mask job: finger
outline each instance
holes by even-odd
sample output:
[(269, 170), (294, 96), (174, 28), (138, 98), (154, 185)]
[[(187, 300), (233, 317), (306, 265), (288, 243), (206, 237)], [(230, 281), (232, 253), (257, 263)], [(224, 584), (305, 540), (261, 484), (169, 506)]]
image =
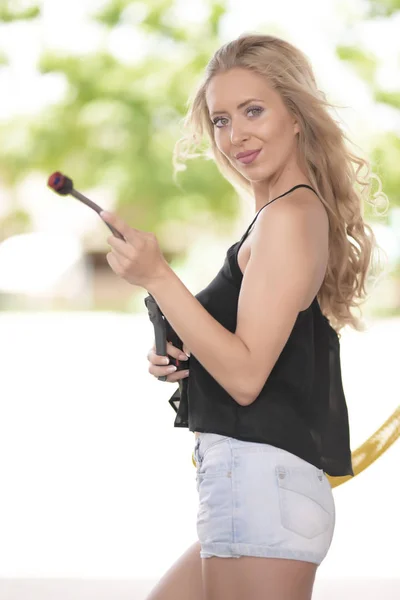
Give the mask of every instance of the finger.
[(168, 365), (170, 362), (170, 356), (172, 356), (172, 354), (166, 353), (170, 355), (169, 356), (159, 355), (152, 349), (148, 353), (147, 357), (150, 362), (155, 365), (162, 366)]
[[(168, 356), (175, 358), (181, 361), (188, 360), (188, 356), (184, 354), (181, 350), (169, 342), (167, 342), (167, 346), (166, 351)], [(165, 356), (156, 354), (156, 348), (155, 343), (152, 348), (149, 352), (147, 356), (148, 360), (155, 364), (161, 365), (169, 363), (165, 363)]]
[(188, 359), (188, 357), (183, 351), (171, 344), (171, 343), (167, 342), (167, 353), (168, 355), (183, 361)]
[(106, 211), (101, 211), (100, 216), (103, 220), (113, 226), (123, 235), (125, 239), (129, 241), (132, 237), (132, 232), (136, 232), (140, 231), (131, 227), (126, 223), (117, 215), (114, 213)]
[(132, 247), (124, 241), (114, 236), (109, 236), (107, 239), (107, 243), (119, 254), (125, 258), (129, 259), (133, 259), (132, 251)]
[(177, 370), (175, 366), (171, 365), (165, 366), (159, 366), (152, 364), (150, 364), (148, 370), (149, 373), (156, 377), (167, 376), (173, 373), (176, 373)]
[(166, 356), (161, 356), (156, 354), (155, 347), (154, 347), (147, 353), (147, 358), (152, 364), (157, 365), (164, 365), (169, 363), (169, 358)]
[(168, 367), (158, 367), (154, 365), (150, 365), (148, 370), (150, 374), (157, 378), (162, 377), (160, 376), (166, 377), (166, 382), (175, 382), (188, 377), (189, 375), (189, 370), (179, 370), (172, 372), (168, 372)]
[(170, 382), (174, 382), (187, 378), (189, 375), (189, 371), (187, 370), (179, 370), (172, 374), (167, 377), (167, 381)]
[(118, 259), (118, 258), (117, 254), (113, 252), (109, 252), (106, 256), (106, 259), (108, 263), (115, 273), (120, 276), (123, 271), (123, 266)]

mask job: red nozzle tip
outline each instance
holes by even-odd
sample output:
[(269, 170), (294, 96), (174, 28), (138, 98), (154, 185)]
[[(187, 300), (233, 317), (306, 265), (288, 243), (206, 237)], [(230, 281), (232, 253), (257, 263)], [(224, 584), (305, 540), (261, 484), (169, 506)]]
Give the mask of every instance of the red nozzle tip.
[(63, 195), (67, 195), (71, 192), (73, 188), (73, 184), (71, 179), (59, 172), (55, 172), (49, 177), (47, 185), (56, 192)]

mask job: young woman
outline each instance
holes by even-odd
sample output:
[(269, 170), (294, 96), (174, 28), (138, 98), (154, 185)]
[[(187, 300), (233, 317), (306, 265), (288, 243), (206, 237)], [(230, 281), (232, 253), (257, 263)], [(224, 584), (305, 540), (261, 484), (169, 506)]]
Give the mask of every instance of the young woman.
[[(197, 522), (198, 539), (164, 576), (146, 600), (310, 600), (317, 569), (329, 551), (335, 527), (335, 503), (327, 475), (352, 475), (348, 414), (341, 381), (339, 332), (346, 324), (360, 331), (363, 325), (350, 310), (365, 300), (373, 255), (378, 246), (372, 230), (363, 220), (363, 202), (377, 203), (371, 195), (371, 174), (368, 161), (350, 152), (347, 137), (329, 110), (333, 107), (318, 88), (310, 63), (301, 51), (286, 41), (268, 35), (248, 34), (225, 44), (215, 53), (192, 100), (185, 123), (190, 133), (177, 144), (175, 159), (199, 156), (190, 149), (207, 137), (212, 155), (222, 175), (236, 188), (252, 198), (256, 215), (243, 237), (229, 248), (223, 265), (211, 283), (194, 297), (168, 267), (154, 278), (139, 282), (152, 294), (181, 344), (168, 343), (167, 354), (178, 359), (182, 348), (191, 352), (189, 376), (178, 370), (166, 380), (185, 382), (174, 424), (195, 432), (195, 454), (199, 503)], [(148, 355), (150, 373), (157, 377), (171, 372), (152, 348)], [(363, 178), (359, 172), (363, 166), (367, 171)]]

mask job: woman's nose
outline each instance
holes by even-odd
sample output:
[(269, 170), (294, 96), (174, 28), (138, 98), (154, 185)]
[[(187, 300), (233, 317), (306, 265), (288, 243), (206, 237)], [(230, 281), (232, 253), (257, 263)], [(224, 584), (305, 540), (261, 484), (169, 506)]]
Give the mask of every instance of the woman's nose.
[(230, 138), (232, 144), (237, 145), (235, 144), (240, 145), (249, 138), (249, 134), (245, 132), (245, 131), (242, 126), (236, 125), (231, 127), (231, 131)]

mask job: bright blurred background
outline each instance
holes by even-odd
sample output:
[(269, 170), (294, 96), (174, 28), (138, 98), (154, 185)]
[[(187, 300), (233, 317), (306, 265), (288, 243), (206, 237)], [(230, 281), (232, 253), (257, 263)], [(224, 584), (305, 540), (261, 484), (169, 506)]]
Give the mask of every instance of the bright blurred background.
[[(147, 353), (153, 343), (153, 331), (144, 302), (147, 292), (116, 277), (106, 261), (108, 229), (94, 212), (70, 196), (60, 197), (46, 187), (47, 177), (57, 169), (72, 177), (76, 188), (104, 208), (117, 212), (132, 226), (156, 234), (166, 258), (193, 294), (204, 288), (219, 270), (228, 247), (241, 236), (254, 215), (254, 207), (236, 194), (211, 161), (193, 160), (174, 183), (172, 158), (187, 100), (214, 51), (223, 43), (247, 31), (277, 34), (299, 46), (311, 59), (319, 85), (331, 101), (343, 107), (338, 111), (350, 138), (371, 158), (373, 170), (380, 176), (391, 206), (386, 216), (378, 217), (366, 205), (365, 214), (388, 258), (387, 273), (373, 290), (363, 312), (369, 328), (364, 334), (345, 329), (341, 340), (343, 381), (349, 409), (352, 449), (356, 448), (380, 426), (399, 404), (400, 268), (400, 1), (282, 0), (276, 3), (202, 0), (78, 0), (0, 0), (0, 482), (0, 600), (20, 600), (133, 598), (141, 600), (174, 561), (197, 539), (195, 471), (191, 461), (194, 433), (173, 427), (175, 413), (167, 402), (177, 385), (161, 383), (148, 374)], [(400, 599), (399, 534), (398, 512), (400, 443), (395, 443), (380, 459), (353, 480), (334, 489), (338, 520), (331, 550), (318, 571), (314, 598)]]

